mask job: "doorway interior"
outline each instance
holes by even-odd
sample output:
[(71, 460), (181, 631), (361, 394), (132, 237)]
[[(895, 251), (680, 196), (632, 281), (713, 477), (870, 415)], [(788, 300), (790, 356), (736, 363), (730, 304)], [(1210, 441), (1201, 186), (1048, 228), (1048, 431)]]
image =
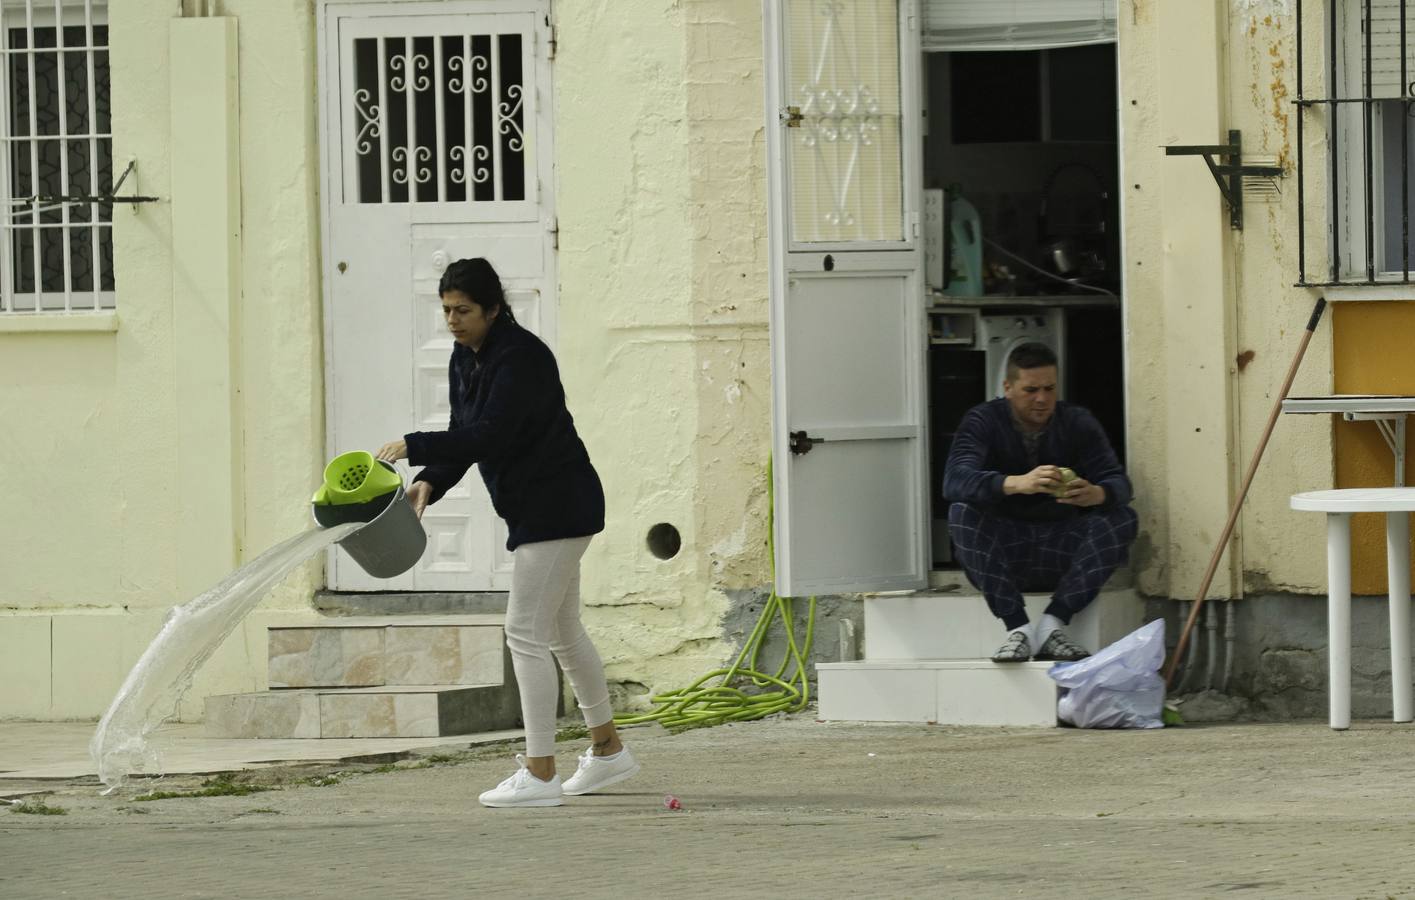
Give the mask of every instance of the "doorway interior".
[(1061, 398), (1088, 407), (1099, 419), (1123, 463), (1125, 456), (1124, 351), (1116, 47), (1113, 39), (1079, 45), (977, 50), (925, 45), (921, 67), (923, 196), (920, 201), (925, 256), (924, 299), (928, 322), (929, 448), (933, 570), (956, 569), (947, 531), (947, 505), (941, 493), (945, 464), (959, 420), (971, 406), (1000, 395), (1006, 354), (1019, 343), (1035, 340), (1052, 346), (1062, 366)]

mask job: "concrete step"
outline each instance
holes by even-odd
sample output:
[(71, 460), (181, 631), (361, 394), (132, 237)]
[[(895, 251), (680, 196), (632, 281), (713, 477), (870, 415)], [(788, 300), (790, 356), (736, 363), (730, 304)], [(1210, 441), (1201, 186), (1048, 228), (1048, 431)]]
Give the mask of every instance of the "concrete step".
[(287, 690), (210, 696), (205, 700), (205, 726), (208, 737), (233, 738), (399, 738), (432, 737), (516, 728), (521, 724), (519, 700), (514, 685), (405, 685), (364, 688)]
[(823, 720), (991, 726), (1056, 726), (1057, 687), (1046, 674), (1052, 663), (995, 664), (988, 660), (873, 660), (818, 664), (819, 716)]
[[(968, 591), (868, 595), (864, 597), (864, 656), (866, 660), (962, 660), (988, 658), (1006, 637), (1002, 623), (992, 615), (980, 593)], [(1075, 617), (1067, 630), (1073, 639), (1094, 652), (1143, 625), (1144, 601), (1132, 588), (1104, 590), (1092, 604)], [(1026, 594), (1028, 617), (1037, 622), (1051, 599), (1049, 594)]]
[(314, 625), (270, 628), (268, 634), (268, 675), (271, 688), (371, 687), (401, 685), (472, 685), (501, 684), (506, 667), (503, 657), (503, 615), (332, 618)]

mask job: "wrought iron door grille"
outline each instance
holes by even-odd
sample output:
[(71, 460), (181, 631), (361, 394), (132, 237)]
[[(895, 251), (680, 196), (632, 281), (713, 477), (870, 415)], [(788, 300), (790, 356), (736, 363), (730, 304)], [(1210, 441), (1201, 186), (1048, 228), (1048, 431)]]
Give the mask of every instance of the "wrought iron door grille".
[[(1298, 207), (1299, 286), (1320, 286), (1407, 283), (1411, 282), (1410, 147), (1415, 119), (1415, 104), (1410, 67), (1407, 0), (1326, 0), (1314, 5), (1324, 15), (1324, 52), (1308, 57), (1304, 43), (1304, 2), (1296, 0), (1296, 152)], [(1325, 128), (1328, 158), (1315, 164), (1327, 171), (1330, 208), (1327, 226), (1328, 248), (1325, 271), (1309, 272), (1305, 128)], [(1325, 73), (1326, 94), (1307, 96), (1305, 76), (1314, 68)]]
[(4, 187), (4, 215), (0, 219), (0, 314), (113, 308), (114, 304), (112, 205), (101, 198), (112, 192), (113, 170), (108, 39), (104, 8), (93, 0), (58, 2), (42, 5), (26, 0), (0, 4), (0, 60), (0, 95), (6, 106), (0, 121), (0, 182)]
[(347, 199), (361, 203), (449, 203), (527, 200), (528, 152), (526, 136), (522, 33), (355, 38), (354, 43), (353, 112), (357, 197)]

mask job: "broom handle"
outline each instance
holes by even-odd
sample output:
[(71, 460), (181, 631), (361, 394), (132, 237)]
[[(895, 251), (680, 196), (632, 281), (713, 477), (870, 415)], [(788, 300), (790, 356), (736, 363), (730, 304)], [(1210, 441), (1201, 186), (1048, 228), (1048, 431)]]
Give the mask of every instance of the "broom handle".
[(1289, 392), (1309, 343), (1322, 315), (1326, 302), (1324, 298), (1318, 298), (1308, 324), (1288, 371), (1280, 392), (1275, 401), (1260, 441), (1256, 447), (1238, 494), (1231, 508), (1226, 524), (1210, 559), (1195, 601), (1183, 628), (1165, 676), (1166, 688), (1171, 687), (1178, 666), (1184, 655), (1190, 635), (1200, 612), (1222, 556), (1226, 548), (1261, 459), (1281, 412), (1281, 407)]

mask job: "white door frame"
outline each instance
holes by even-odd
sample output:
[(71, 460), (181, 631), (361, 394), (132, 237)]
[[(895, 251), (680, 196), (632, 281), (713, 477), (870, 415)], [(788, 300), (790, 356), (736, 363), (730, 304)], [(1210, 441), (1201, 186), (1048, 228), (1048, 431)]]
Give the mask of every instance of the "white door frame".
[[(543, 234), (542, 271), (534, 280), (534, 290), (503, 277), (509, 300), (522, 314), (521, 298), (534, 297), (533, 321), (523, 322), (555, 348), (558, 275), (552, 233), (556, 226), (550, 0), (316, 0), (318, 133), (320, 166), (321, 290), (323, 308), (325, 445), (327, 455), (351, 448), (337, 446), (339, 385), (336, 370), (333, 209), (342, 203), (346, 186), (342, 140), (341, 51), (340, 20), (370, 20), (387, 17), (403, 21), (445, 19), (460, 16), (534, 16), (531, 61), (538, 93), (525, 99), (528, 115), (524, 117), (525, 143), (534, 166), (526, 172), (526, 201), (530, 217), (509, 225), (507, 237), (524, 243), (531, 233)], [(483, 235), (498, 217), (459, 203), (411, 202), (393, 205), (406, 212), (409, 245), (392, 254), (408, 264), (405, 282), (411, 292), (416, 281), (419, 293), (435, 289), (437, 276), (453, 253), (408, 255), (438, 245), (459, 226), (478, 226)], [(429, 551), (415, 571), (390, 582), (375, 582), (356, 571), (347, 577), (351, 565), (336, 547), (329, 554), (326, 582), (340, 590), (508, 590), (511, 564), (503, 546), (489, 546), (491, 574), (485, 585), (459, 579), (435, 558), (437, 538), (429, 524)], [(460, 490), (485, 495), (480, 480), (469, 473)], [(425, 423), (420, 426), (410, 419), (404, 432), (435, 426)], [(487, 508), (504, 544), (504, 525), (491, 514)], [(475, 538), (478, 546), (486, 544), (485, 535)]]

